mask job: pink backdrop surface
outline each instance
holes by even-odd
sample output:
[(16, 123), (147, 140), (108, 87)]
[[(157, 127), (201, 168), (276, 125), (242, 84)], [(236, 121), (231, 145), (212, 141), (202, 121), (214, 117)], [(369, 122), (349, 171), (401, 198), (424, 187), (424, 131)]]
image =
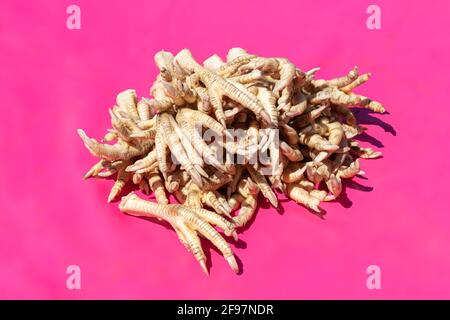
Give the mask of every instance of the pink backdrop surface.
[[(97, 298), (178, 299), (259, 299), (352, 298), (356, 299), (405, 298), (450, 298), (450, 206), (448, 189), (449, 78), (448, 40), (450, 3), (446, 1), (226, 1), (98, 1), (76, 0), (81, 9), (81, 30), (67, 30), (66, 9), (72, 1), (0, 1), (0, 84), (1, 100), (0, 151), (0, 298), (88, 299)], [(107, 109), (113, 105), (117, 92), (134, 87), (140, 96), (146, 96), (157, 71), (153, 61), (153, 54), (162, 48), (174, 52), (188, 46), (199, 61), (214, 53), (224, 56), (229, 47), (239, 46), (261, 55), (287, 57), (304, 70), (320, 66), (320, 78), (344, 74), (356, 64), (362, 72), (372, 71), (374, 77), (358, 91), (384, 102), (390, 115), (359, 114), (370, 130), (361, 139), (364, 144), (383, 150), (384, 158), (361, 163), (367, 179), (355, 178), (340, 201), (324, 204), (327, 216), (322, 220), (292, 202), (282, 202), (282, 209), (276, 211), (263, 203), (252, 226), (240, 235), (241, 243), (232, 246), (244, 270), (236, 276), (216, 251), (208, 249), (211, 263), (210, 277), (204, 276), (194, 259), (179, 242), (174, 232), (157, 224), (127, 216), (119, 212), (116, 203), (105, 203), (112, 180), (81, 180), (82, 175), (95, 161), (80, 141), (75, 129), (82, 128), (91, 136), (100, 138), (111, 125)], [(368, 30), (366, 8), (373, 2), (381, 8), (382, 30)], [(82, 290), (67, 290), (67, 265), (80, 265)], [(368, 290), (366, 267), (377, 264), (381, 269), (381, 290)]]

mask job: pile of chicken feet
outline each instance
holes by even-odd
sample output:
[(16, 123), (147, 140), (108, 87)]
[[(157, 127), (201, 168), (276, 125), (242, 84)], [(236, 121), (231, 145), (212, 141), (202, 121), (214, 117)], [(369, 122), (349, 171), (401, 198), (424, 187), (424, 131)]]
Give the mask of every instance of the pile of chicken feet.
[[(80, 128), (78, 132), (88, 150), (100, 160), (85, 174), (84, 178), (117, 176), (108, 198), (108, 203), (116, 198), (128, 182), (138, 185), (145, 195), (153, 193), (157, 202), (144, 200), (132, 192), (123, 197), (119, 205), (120, 210), (135, 216), (153, 217), (169, 223), (187, 249), (193, 254), (207, 275), (206, 259), (199, 236), (206, 238), (221, 251), (233, 271), (239, 272), (232, 248), (218, 230), (237, 240), (237, 229), (245, 226), (256, 212), (259, 192), (276, 208), (278, 203), (276, 190), (313, 211), (320, 212), (319, 202), (335, 200), (342, 191), (342, 179), (349, 179), (362, 174), (359, 159), (378, 158), (382, 153), (362, 146), (353, 138), (366, 129), (358, 125), (350, 107), (360, 106), (382, 114), (385, 110), (380, 103), (352, 91), (371, 77), (369, 73), (359, 75), (356, 67), (344, 76), (328, 80), (315, 78), (318, 68), (303, 72), (285, 58), (266, 58), (247, 53), (243, 48), (231, 48), (225, 62), (216, 54), (205, 60), (202, 65), (196, 62), (189, 50), (184, 49), (175, 56), (165, 50), (155, 54), (155, 62), (160, 71), (150, 90), (152, 98), (137, 99), (135, 90), (126, 90), (118, 94), (115, 105), (109, 110), (112, 126), (100, 142), (88, 137)], [(168, 193), (172, 193), (179, 203), (169, 204)]]

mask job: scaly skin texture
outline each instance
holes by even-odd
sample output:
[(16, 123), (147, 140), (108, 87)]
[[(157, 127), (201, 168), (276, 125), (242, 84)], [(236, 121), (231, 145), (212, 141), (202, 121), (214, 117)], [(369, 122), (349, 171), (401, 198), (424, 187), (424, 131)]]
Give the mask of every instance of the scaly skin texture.
[(282, 181), (288, 183), (293, 183), (298, 181), (302, 179), (303, 175), (306, 170), (307, 166), (305, 163), (291, 163), (284, 169), (282, 177)]
[(276, 126), (278, 126), (278, 121), (279, 113), (276, 107), (276, 97), (271, 91), (264, 87), (260, 87), (257, 91), (257, 96), (258, 98), (261, 102), (264, 108), (269, 115), (272, 123)]
[(246, 225), (252, 218), (256, 211), (257, 203), (257, 197), (260, 190), (256, 184), (249, 177), (247, 178), (241, 179), (237, 188), (239, 190), (230, 198), (229, 203), (230, 207), (235, 210), (240, 206), (240, 209), (238, 213), (233, 219), (236, 227), (242, 227)]
[(120, 109), (127, 113), (133, 121), (140, 118), (137, 109), (137, 102), (136, 91), (131, 89), (128, 90), (124, 91), (117, 96), (116, 101), (116, 102)]
[(234, 84), (217, 74), (215, 74), (199, 65), (193, 58), (188, 49), (183, 49), (175, 58), (176, 62), (187, 72), (197, 74), (203, 83), (207, 87), (210, 97), (210, 101), (214, 108), (215, 114), (219, 122), (226, 128), (225, 117), (223, 112), (222, 97), (226, 96), (241, 104), (252, 111), (257, 115), (262, 117), (267, 123), (270, 123), (270, 118), (257, 98), (247, 90), (238, 87)]
[(176, 231), (181, 241), (197, 260), (201, 266), (203, 271), (208, 274), (206, 266), (206, 257), (202, 249), (199, 236), (203, 236), (216, 246), (223, 255), (234, 272), (239, 272), (238, 267), (232, 251), (229, 245), (223, 237), (211, 225), (215, 225), (223, 229), (226, 235), (237, 237), (233, 224), (210, 211), (199, 208), (190, 208), (182, 205), (164, 204), (156, 204), (152, 202), (141, 199), (134, 193), (131, 193), (122, 199), (119, 205), (120, 210), (134, 216), (154, 217), (168, 222)]
[(160, 175), (156, 172), (151, 172), (153, 173), (149, 173), (145, 176), (147, 177), (150, 188), (155, 195), (156, 199), (159, 204), (168, 204), (169, 202), (166, 195), (163, 181)]
[[(114, 178), (114, 183), (108, 197), (108, 203), (117, 200), (123, 193), (127, 184), (133, 184), (146, 196), (153, 196), (156, 202), (140, 198), (132, 192), (122, 198), (119, 209), (134, 216), (154, 217), (170, 224), (181, 242), (194, 256), (204, 272), (208, 273), (200, 236), (213, 243), (224, 256), (233, 271), (238, 272), (238, 267), (230, 246), (226, 239), (230, 236), (237, 240), (237, 230), (249, 225), (256, 213), (259, 201), (264, 197), (275, 207), (279, 205), (275, 189), (312, 211), (323, 214), (320, 203), (337, 199), (344, 190), (343, 180), (364, 174), (359, 159), (371, 159), (380, 157), (382, 153), (362, 145), (354, 138), (367, 129), (358, 124), (351, 107), (358, 106), (382, 113), (386, 110), (379, 102), (358, 94), (353, 91), (370, 79), (371, 73), (360, 74), (356, 66), (344, 76), (328, 79), (316, 79), (319, 67), (303, 72), (287, 59), (278, 57), (259, 57), (241, 48), (231, 48), (224, 60), (215, 53), (199, 65), (188, 49), (184, 49), (175, 55), (166, 51), (157, 52), (154, 59), (159, 73), (149, 90), (152, 97), (137, 98), (136, 90), (128, 89), (117, 94), (115, 105), (108, 110), (111, 118), (111, 127), (100, 142), (87, 136), (80, 128), (78, 134), (91, 154), (100, 159), (85, 173), (84, 178)], [(176, 203), (170, 203), (170, 194), (174, 195)]]
[(277, 59), (278, 63), (278, 67), (279, 65), (278, 71), (280, 75), (280, 79), (276, 81), (275, 85), (273, 89), (274, 92), (278, 92), (284, 89), (290, 85), (296, 75), (296, 69), (295, 65), (291, 63), (288, 59), (280, 58)]
[(120, 193), (121, 192), (125, 185), (129, 180), (131, 176), (131, 174), (125, 171), (125, 164), (123, 167), (119, 169), (116, 180), (112, 188), (108, 197), (108, 202), (110, 202), (116, 198)]
[[(355, 66), (347, 75), (329, 80), (322, 80), (324, 79), (316, 80), (312, 80), (312, 84), (317, 88), (324, 89), (322, 88), (333, 87), (341, 88), (349, 85), (356, 80), (357, 80), (358, 76), (358, 68)], [(342, 91), (347, 92), (347, 90)]]
[(216, 74), (220, 76), (227, 77), (232, 75), (243, 65), (251, 61), (252, 56), (246, 55), (241, 55), (229, 61), (221, 66), (216, 70)]
[(320, 212), (319, 203), (320, 205), (320, 200), (310, 195), (310, 194), (305, 188), (300, 185), (292, 184), (293, 183), (290, 183), (286, 184), (286, 189), (285, 191), (288, 197), (300, 204), (301, 204), (317, 212)]
[(84, 132), (83, 130), (79, 129), (78, 132), (83, 141), (87, 149), (95, 156), (100, 157), (104, 159), (113, 161), (121, 159), (126, 160), (130, 159), (137, 156), (140, 156), (150, 149), (151, 145), (151, 142), (146, 142), (136, 146), (131, 145), (120, 141), (114, 145), (104, 144), (99, 143), (94, 139), (89, 138)]
[(272, 189), (269, 185), (265, 177), (252, 167), (248, 165), (247, 166), (247, 170), (249, 173), (252, 179), (257, 185), (263, 195), (269, 200), (273, 207), (278, 207), (278, 201), (276, 196)]

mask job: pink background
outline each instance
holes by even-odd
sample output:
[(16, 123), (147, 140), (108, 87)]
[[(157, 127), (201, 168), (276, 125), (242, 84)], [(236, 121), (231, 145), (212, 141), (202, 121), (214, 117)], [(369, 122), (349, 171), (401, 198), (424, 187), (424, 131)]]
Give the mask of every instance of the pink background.
[[(66, 25), (66, 8), (72, 1), (0, 1), (0, 81), (1, 103), (0, 148), (2, 152), (0, 171), (0, 298), (122, 298), (255, 299), (354, 298), (358, 299), (401, 298), (450, 298), (450, 224), (448, 152), (449, 104), (449, 1), (257, 1), (100, 1), (76, 0), (82, 11), (82, 30), (67, 30)], [(326, 220), (321, 220), (293, 202), (282, 202), (283, 215), (263, 203), (253, 224), (240, 236), (247, 248), (232, 246), (243, 267), (242, 275), (234, 275), (217, 252), (210, 249), (211, 277), (204, 276), (194, 259), (178, 241), (174, 232), (156, 224), (127, 216), (119, 212), (117, 203), (107, 204), (106, 200), (112, 180), (81, 180), (82, 175), (96, 161), (85, 149), (76, 133), (76, 128), (83, 128), (91, 136), (100, 138), (110, 125), (107, 108), (111, 107), (118, 91), (134, 87), (140, 96), (146, 95), (157, 72), (153, 62), (153, 54), (162, 48), (174, 52), (188, 46), (199, 61), (216, 52), (223, 56), (232, 46), (240, 46), (260, 55), (287, 57), (304, 70), (320, 65), (322, 77), (341, 75), (357, 64), (362, 72), (370, 71), (375, 76), (359, 91), (384, 102), (390, 115), (362, 114), (363, 123), (369, 123), (369, 136), (362, 137), (366, 144), (381, 148), (385, 156), (379, 161), (362, 161), (367, 180), (358, 178), (348, 186), (346, 196), (339, 202), (325, 204)], [(381, 7), (383, 30), (367, 30), (366, 25), (366, 7), (373, 2)], [(373, 264), (380, 265), (382, 290), (368, 290), (366, 286), (366, 267)], [(67, 290), (66, 285), (66, 267), (72, 264), (81, 266), (81, 290)]]

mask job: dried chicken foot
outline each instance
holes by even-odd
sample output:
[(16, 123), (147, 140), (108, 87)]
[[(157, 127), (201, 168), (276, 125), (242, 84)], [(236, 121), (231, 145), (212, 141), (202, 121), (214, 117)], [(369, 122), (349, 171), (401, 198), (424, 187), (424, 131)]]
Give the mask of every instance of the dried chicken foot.
[(274, 208), (278, 207), (278, 200), (275, 194), (265, 178), (265, 176), (260, 173), (252, 167), (248, 165), (247, 164), (246, 168), (254, 182), (256, 183), (261, 192), (269, 201)]
[(210, 98), (210, 101), (214, 109), (217, 120), (226, 128), (225, 116), (222, 104), (222, 97), (225, 96), (241, 104), (255, 113), (255, 115), (259, 116), (268, 124), (272, 124), (269, 114), (264, 109), (260, 102), (245, 86), (229, 81), (222, 77), (206, 69), (196, 62), (189, 50), (184, 49), (179, 52), (175, 58), (176, 63), (187, 72), (197, 74), (201, 80), (203, 84), (207, 87)]
[(103, 159), (102, 159), (91, 167), (85, 174), (83, 177), (84, 180), (89, 178), (97, 176), (103, 169), (107, 167), (109, 162)]
[(120, 210), (134, 216), (153, 217), (168, 222), (176, 231), (181, 241), (194, 256), (199, 263), (203, 271), (208, 274), (206, 266), (206, 257), (201, 245), (199, 236), (203, 236), (214, 244), (221, 252), (227, 261), (233, 271), (237, 273), (239, 270), (235, 257), (228, 243), (212, 225), (222, 228), (227, 236), (237, 237), (234, 224), (213, 212), (199, 208), (192, 208), (181, 205), (171, 204), (159, 204), (144, 200), (140, 198), (132, 191), (128, 196), (123, 197), (119, 205)]
[(319, 213), (321, 212), (320, 207), (319, 209), (320, 200), (315, 197), (311, 196), (309, 192), (302, 187), (301, 185), (297, 184), (287, 183), (289, 184), (286, 184), (285, 192), (287, 196), (296, 202), (305, 206)]
[(102, 144), (98, 142), (94, 139), (88, 137), (82, 129), (78, 129), (78, 133), (83, 141), (87, 149), (95, 156), (109, 160), (113, 161), (116, 160), (122, 160), (129, 159), (142, 154), (149, 150), (151, 144), (150, 142), (146, 142), (136, 146), (131, 145), (120, 141), (113, 145), (106, 144)]
[(108, 197), (108, 203), (112, 202), (120, 193), (123, 189), (126, 184), (130, 179), (131, 178), (131, 174), (130, 173), (125, 171), (127, 164), (123, 164), (121, 168), (119, 169), (116, 180), (112, 188)]
[(238, 214), (232, 219), (237, 227), (242, 227), (246, 225), (251, 219), (254, 215), (256, 211), (257, 205), (257, 198), (259, 191), (258, 187), (250, 178), (246, 178), (240, 180), (238, 187), (238, 191), (231, 197), (229, 203), (233, 210), (240, 204), (240, 209)]

